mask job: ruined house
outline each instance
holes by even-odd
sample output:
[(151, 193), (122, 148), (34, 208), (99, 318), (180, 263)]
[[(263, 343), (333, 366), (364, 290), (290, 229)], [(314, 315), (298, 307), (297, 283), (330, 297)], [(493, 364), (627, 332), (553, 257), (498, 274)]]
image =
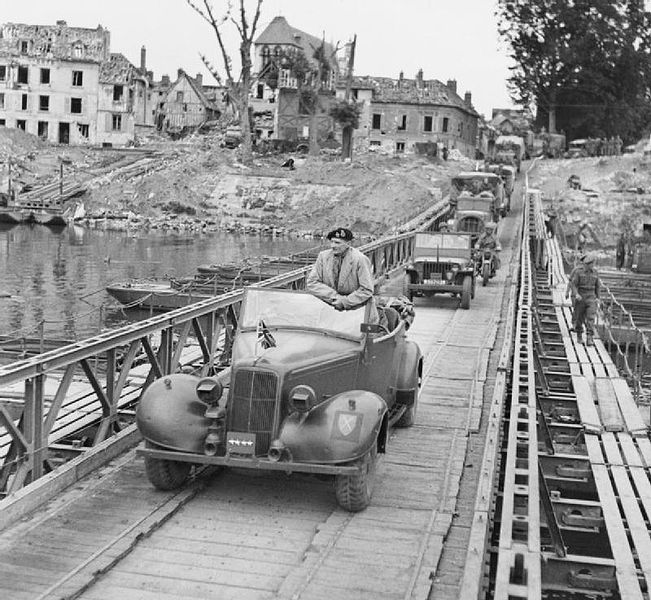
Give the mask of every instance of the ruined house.
[[(424, 80), (423, 71), (419, 71), (414, 79), (405, 78), (402, 72), (397, 79), (371, 76), (354, 77), (351, 90), (353, 99), (361, 104), (360, 126), (354, 133), (355, 146), (365, 146), (390, 152), (400, 153), (414, 151), (419, 147), (434, 145), (438, 148), (457, 149), (466, 156), (474, 159), (477, 146), (479, 115), (473, 107), (471, 93), (466, 91), (463, 100), (457, 93), (457, 81), (449, 80), (446, 85), (437, 79)], [(343, 97), (345, 88), (342, 84), (337, 90), (338, 97)]]
[(215, 86), (204, 86), (202, 75), (198, 73), (195, 78), (190, 77), (184, 70), (178, 69), (176, 82), (169, 85), (160, 102), (158, 127), (166, 131), (180, 131), (186, 128), (194, 128), (208, 121), (218, 119), (223, 111), (222, 94), (222, 89)]
[[(306, 106), (301, 100), (298, 90), (298, 83), (289, 70), (283, 67), (282, 58), (285, 54), (302, 51), (309, 60), (313, 60), (314, 51), (323, 43), (321, 39), (291, 26), (283, 16), (276, 16), (254, 42), (253, 70), (254, 76), (251, 104), (255, 115), (273, 114), (273, 131), (263, 126), (257, 127), (260, 135), (289, 140), (306, 139), (309, 134), (309, 128), (311, 107)], [(333, 130), (334, 124), (327, 111), (334, 98), (334, 91), (338, 77), (338, 64), (335, 49), (333, 45), (325, 42), (325, 55), (329, 58), (333, 68), (325, 90), (320, 95), (320, 106), (317, 122), (319, 130), (319, 139), (325, 137)]]
[(147, 106), (148, 82), (143, 63), (139, 70), (120, 54), (110, 54), (110, 32), (99, 25), (96, 29), (69, 27), (65, 21), (58, 21), (55, 26), (47, 26), (7, 23), (0, 26), (0, 126), (19, 128), (52, 142), (64, 144), (122, 145), (133, 142), (136, 125), (154, 122)]

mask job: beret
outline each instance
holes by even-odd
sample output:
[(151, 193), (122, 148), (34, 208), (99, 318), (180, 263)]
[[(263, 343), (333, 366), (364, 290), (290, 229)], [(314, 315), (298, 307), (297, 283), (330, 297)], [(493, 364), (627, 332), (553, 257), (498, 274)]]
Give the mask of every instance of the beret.
[(353, 235), (352, 231), (346, 228), (340, 227), (329, 232), (326, 237), (328, 240), (335, 239), (339, 239), (347, 242), (353, 240)]

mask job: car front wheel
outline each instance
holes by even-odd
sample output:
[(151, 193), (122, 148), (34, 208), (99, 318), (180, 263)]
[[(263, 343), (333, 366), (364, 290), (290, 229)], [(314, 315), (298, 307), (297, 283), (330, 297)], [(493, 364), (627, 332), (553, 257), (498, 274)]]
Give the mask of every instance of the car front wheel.
[(146, 474), (150, 482), (158, 489), (166, 491), (173, 490), (181, 487), (188, 477), (192, 466), (191, 463), (154, 458), (149, 456), (145, 456), (145, 468)]
[(351, 512), (358, 512), (363, 510), (368, 507), (372, 494), (375, 480), (377, 456), (377, 445), (375, 442), (371, 449), (362, 457), (350, 464), (353, 466), (360, 466), (360, 471), (353, 475), (346, 475), (344, 474), (335, 476), (335, 489), (337, 502), (342, 508)]

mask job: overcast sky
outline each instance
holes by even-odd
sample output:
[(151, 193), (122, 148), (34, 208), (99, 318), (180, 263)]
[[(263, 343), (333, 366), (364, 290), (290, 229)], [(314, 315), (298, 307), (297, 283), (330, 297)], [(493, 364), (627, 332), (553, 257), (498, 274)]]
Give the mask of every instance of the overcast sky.
[[(320, 37), (324, 33), (327, 41), (345, 43), (357, 34), (355, 69), (356, 75), (371, 75), (397, 78), (401, 70), (411, 79), (422, 67), (425, 79), (457, 79), (459, 95), (471, 90), (475, 108), (490, 119), (492, 107), (512, 107), (505, 85), (509, 62), (498, 38), (494, 14), (495, 0), (263, 0), (258, 34), (277, 15), (283, 15), (293, 27)], [(199, 57), (200, 52), (206, 54), (221, 71), (220, 55), (211, 29), (188, 5), (185, 0), (55, 0), (2, 0), (1, 21), (48, 25), (64, 19), (70, 26), (93, 28), (100, 24), (111, 31), (111, 52), (122, 52), (134, 65), (139, 66), (141, 45), (147, 48), (147, 65), (158, 80), (163, 73), (175, 77), (177, 68), (182, 67), (191, 74), (204, 73), (205, 83), (212, 82)], [(213, 0), (216, 14), (223, 14), (226, 0)], [(235, 36), (231, 38), (232, 55), (236, 59), (238, 50)], [(246, 0), (248, 6), (254, 6), (252, 0)]]

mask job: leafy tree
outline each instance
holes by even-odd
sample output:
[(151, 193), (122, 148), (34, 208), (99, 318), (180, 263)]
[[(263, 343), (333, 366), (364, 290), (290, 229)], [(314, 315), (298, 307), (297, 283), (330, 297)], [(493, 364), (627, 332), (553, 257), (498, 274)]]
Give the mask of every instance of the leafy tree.
[[(250, 25), (244, 0), (239, 0), (239, 8), (237, 16), (233, 16), (233, 8), (230, 0), (224, 0), (226, 12), (221, 17), (217, 16), (210, 0), (202, 0), (200, 5), (190, 0), (186, 0), (189, 6), (195, 10), (211, 27), (215, 34), (220, 51), (225, 75), (223, 82), (227, 89), (228, 100), (232, 104), (239, 119), (242, 139), (242, 161), (249, 164), (252, 159), (251, 116), (249, 108), (249, 97), (252, 81), (252, 68), (251, 49), (256, 32), (263, 0), (256, 0), (253, 19)], [(240, 42), (239, 47), (241, 69), (239, 76), (235, 77), (231, 58), (224, 45), (223, 27), (229, 23), (235, 27), (238, 33)], [(222, 84), (222, 78), (217, 70), (203, 54), (201, 58), (208, 69), (218, 82)]]
[(651, 81), (651, 54), (650, 15), (644, 8), (644, 0), (539, 0), (535, 3), (522, 0), (498, 0), (499, 33), (508, 44), (514, 64), (508, 83), (514, 101), (525, 106), (536, 105), (538, 125), (547, 125), (552, 132), (561, 127), (572, 137), (620, 135), (626, 139), (638, 136), (649, 115), (649, 85)]

